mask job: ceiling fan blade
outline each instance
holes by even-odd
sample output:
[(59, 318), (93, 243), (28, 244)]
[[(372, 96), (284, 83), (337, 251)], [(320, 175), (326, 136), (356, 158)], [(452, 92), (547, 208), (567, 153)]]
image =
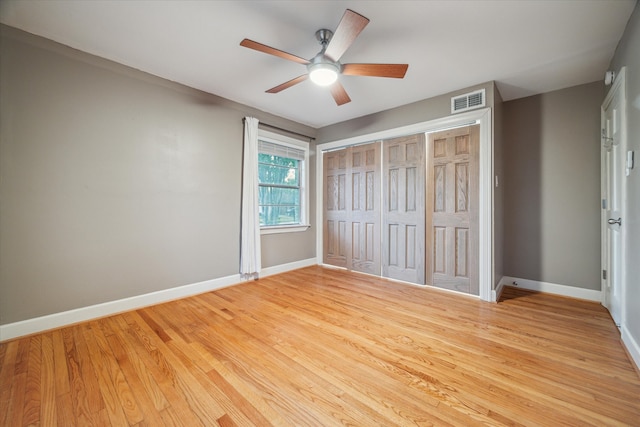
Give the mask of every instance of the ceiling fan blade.
[(405, 75), (408, 68), (408, 64), (364, 64), (352, 63), (343, 65), (342, 74), (346, 75), (363, 76), (385, 77), (394, 78), (404, 78)]
[(302, 75), (297, 77), (279, 85), (270, 89), (265, 92), (269, 93), (277, 93), (288, 88), (304, 81), (308, 79), (308, 74), (304, 74)]
[(356, 38), (369, 22), (369, 19), (349, 9), (347, 9), (333, 35), (324, 54), (334, 61), (338, 61), (343, 54), (350, 46)]
[(337, 81), (330, 86), (331, 94), (335, 101), (338, 106), (345, 104), (351, 101), (351, 100), (346, 91), (339, 81)]
[(239, 44), (242, 46), (285, 59), (305, 65), (309, 64), (308, 60), (297, 56), (251, 40), (246, 38)]

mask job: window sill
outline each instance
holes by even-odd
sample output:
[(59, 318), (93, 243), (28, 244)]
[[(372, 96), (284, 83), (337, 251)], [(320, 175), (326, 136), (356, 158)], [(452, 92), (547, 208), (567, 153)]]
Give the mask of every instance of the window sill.
[(268, 227), (264, 227), (259, 230), (261, 235), (271, 234), (284, 233), (297, 232), (301, 232), (305, 231), (310, 228), (310, 225), (301, 225), (297, 224), (295, 225), (273, 226)]

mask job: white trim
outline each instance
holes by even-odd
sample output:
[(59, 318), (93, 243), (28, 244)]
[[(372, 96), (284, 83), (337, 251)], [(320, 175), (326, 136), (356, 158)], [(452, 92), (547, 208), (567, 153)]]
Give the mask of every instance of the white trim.
[[(621, 205), (620, 214), (624, 225), (620, 227), (621, 236), (620, 267), (620, 299), (621, 303), (619, 316), (620, 326), (622, 328), (626, 326), (626, 290), (628, 285), (627, 278), (627, 251), (629, 235), (627, 224), (629, 220), (627, 202), (627, 193), (626, 178), (620, 179), (620, 201)], [(626, 163), (627, 143), (627, 122), (626, 73), (626, 67), (623, 66), (617, 75), (601, 106), (601, 129), (603, 128), (605, 120), (605, 110), (614, 99), (616, 95), (620, 96), (620, 103), (621, 107), (620, 116), (620, 153)], [(606, 210), (601, 209), (601, 242), (605, 242), (606, 230)], [(604, 154), (601, 146), (601, 200), (604, 190), (604, 181), (605, 177), (604, 160)], [(601, 262), (603, 266), (607, 265), (606, 250), (604, 243), (601, 243)], [(605, 291), (601, 293), (601, 302), (608, 310)], [(604, 289), (609, 284), (601, 277), (601, 288)]]
[(310, 216), (310, 176), (309, 172), (310, 168), (310, 155), (314, 154), (311, 148), (311, 144), (307, 141), (297, 139), (258, 128), (258, 139), (266, 141), (271, 143), (298, 149), (304, 151), (304, 159), (301, 169), (301, 176), (303, 180), (300, 186), (301, 198), (301, 223), (297, 224), (278, 226), (260, 226), (260, 235), (306, 231), (311, 225), (308, 225)]
[(428, 121), (372, 133), (324, 143), (320, 143), (316, 145), (318, 153), (338, 148), (377, 141), (377, 140), (394, 138), (399, 136), (410, 135), (426, 132), (434, 132), (467, 125), (475, 124), (491, 109), (485, 108), (478, 110), (454, 115)]
[(634, 362), (637, 368), (640, 369), (640, 344), (635, 340), (633, 336), (627, 328), (626, 325), (622, 325), (621, 330), (621, 337), (624, 344), (628, 352), (631, 357), (632, 362)]
[(494, 251), (493, 242), (493, 193), (494, 189), (493, 180), (494, 171), (493, 166), (493, 151), (492, 124), (491, 109), (488, 108), (484, 110), (475, 110), (479, 112), (486, 112), (479, 118), (480, 124), (480, 133), (479, 198), (479, 291), (479, 297), (485, 301), (491, 301), (491, 291), (493, 287), (493, 255)]
[[(108, 316), (127, 311), (134, 310), (149, 306), (220, 289), (245, 282), (247, 280), (242, 280), (239, 274), (228, 276), (177, 287), (136, 296), (52, 314), (3, 325), (0, 325), (0, 342), (81, 322)], [(264, 277), (316, 264), (316, 260), (314, 258), (262, 269), (260, 277)]]
[(309, 224), (298, 224), (294, 225), (288, 225), (274, 226), (262, 227), (260, 230), (260, 234), (263, 235), (284, 233), (293, 232), (303, 232), (310, 228)]
[(481, 109), (387, 130), (320, 144), (316, 145), (316, 218), (319, 225), (316, 229), (316, 251), (318, 264), (323, 264), (323, 229), (322, 225), (324, 184), (323, 175), (323, 159), (322, 152), (338, 148), (406, 135), (421, 133), (428, 133), (478, 123), (480, 124), (480, 166), (479, 177), (480, 181), (479, 242), (480, 249), (479, 270), (479, 297), (485, 301), (491, 301), (492, 295), (493, 244), (492, 239), (493, 173), (493, 146), (491, 112), (490, 108)]
[(505, 277), (502, 277), (495, 290), (492, 290), (491, 295), (491, 302), (497, 302), (500, 298), (505, 285), (505, 283), (501, 280)]
[(269, 131), (259, 128), (258, 133), (259, 139), (265, 140), (265, 141), (273, 143), (303, 150), (309, 150), (310, 145), (309, 141), (295, 138)]
[(517, 283), (517, 287), (520, 288), (529, 290), (549, 293), (564, 296), (591, 301), (600, 302), (601, 298), (601, 291), (588, 289), (565, 285), (526, 279), (508, 276), (504, 276), (500, 281), (497, 289), (500, 289), (504, 286), (514, 286), (513, 282)]
[(302, 260), (270, 267), (264, 268), (261, 270), (260, 277), (265, 277), (290, 271), (310, 266), (317, 265), (316, 258), (310, 258), (308, 259)]

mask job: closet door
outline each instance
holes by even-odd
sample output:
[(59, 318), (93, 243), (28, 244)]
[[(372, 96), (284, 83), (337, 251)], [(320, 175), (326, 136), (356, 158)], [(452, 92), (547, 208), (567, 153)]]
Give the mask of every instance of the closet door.
[(324, 263), (342, 267), (347, 267), (348, 246), (351, 240), (347, 232), (348, 215), (347, 208), (348, 197), (347, 192), (347, 149), (323, 153), (325, 191), (324, 199), (325, 203), (324, 209), (323, 254)]
[(373, 143), (349, 148), (348, 156), (349, 166), (350, 203), (348, 215), (351, 235), (349, 268), (356, 271), (379, 275), (381, 271), (380, 256), (380, 168), (380, 143)]
[(424, 133), (383, 141), (383, 229), (382, 272), (383, 276), (424, 285), (425, 275), (425, 138)]
[(372, 274), (380, 275), (380, 188), (380, 143), (373, 143), (325, 153), (323, 159), (325, 188), (326, 188), (324, 212), (324, 263)]
[(438, 287), (479, 295), (479, 156), (479, 125), (461, 128), (430, 134), (428, 148), (428, 174), (429, 192), (427, 198), (427, 245), (430, 249), (427, 259), (427, 283)]

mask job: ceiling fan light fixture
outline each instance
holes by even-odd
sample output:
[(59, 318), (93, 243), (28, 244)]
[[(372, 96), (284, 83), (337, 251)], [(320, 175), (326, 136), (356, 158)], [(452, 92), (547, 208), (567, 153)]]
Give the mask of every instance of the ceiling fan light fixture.
[(350, 63), (346, 64), (339, 62), (342, 56), (369, 22), (369, 19), (347, 8), (334, 33), (327, 29), (321, 29), (316, 32), (316, 37), (322, 47), (319, 53), (309, 60), (249, 39), (243, 39), (240, 44), (241, 46), (304, 65), (308, 68), (306, 73), (285, 82), (266, 91), (268, 93), (278, 93), (293, 86), (310, 79), (314, 84), (325, 87), (330, 86), (329, 91), (338, 106), (343, 105), (351, 101), (345, 89), (338, 79), (340, 74), (351, 76), (364, 76), (398, 78), (404, 78), (409, 64)]
[(326, 63), (317, 63), (309, 65), (309, 78), (316, 84), (320, 86), (328, 86), (332, 84), (337, 80), (338, 76), (338, 68), (334, 64)]

